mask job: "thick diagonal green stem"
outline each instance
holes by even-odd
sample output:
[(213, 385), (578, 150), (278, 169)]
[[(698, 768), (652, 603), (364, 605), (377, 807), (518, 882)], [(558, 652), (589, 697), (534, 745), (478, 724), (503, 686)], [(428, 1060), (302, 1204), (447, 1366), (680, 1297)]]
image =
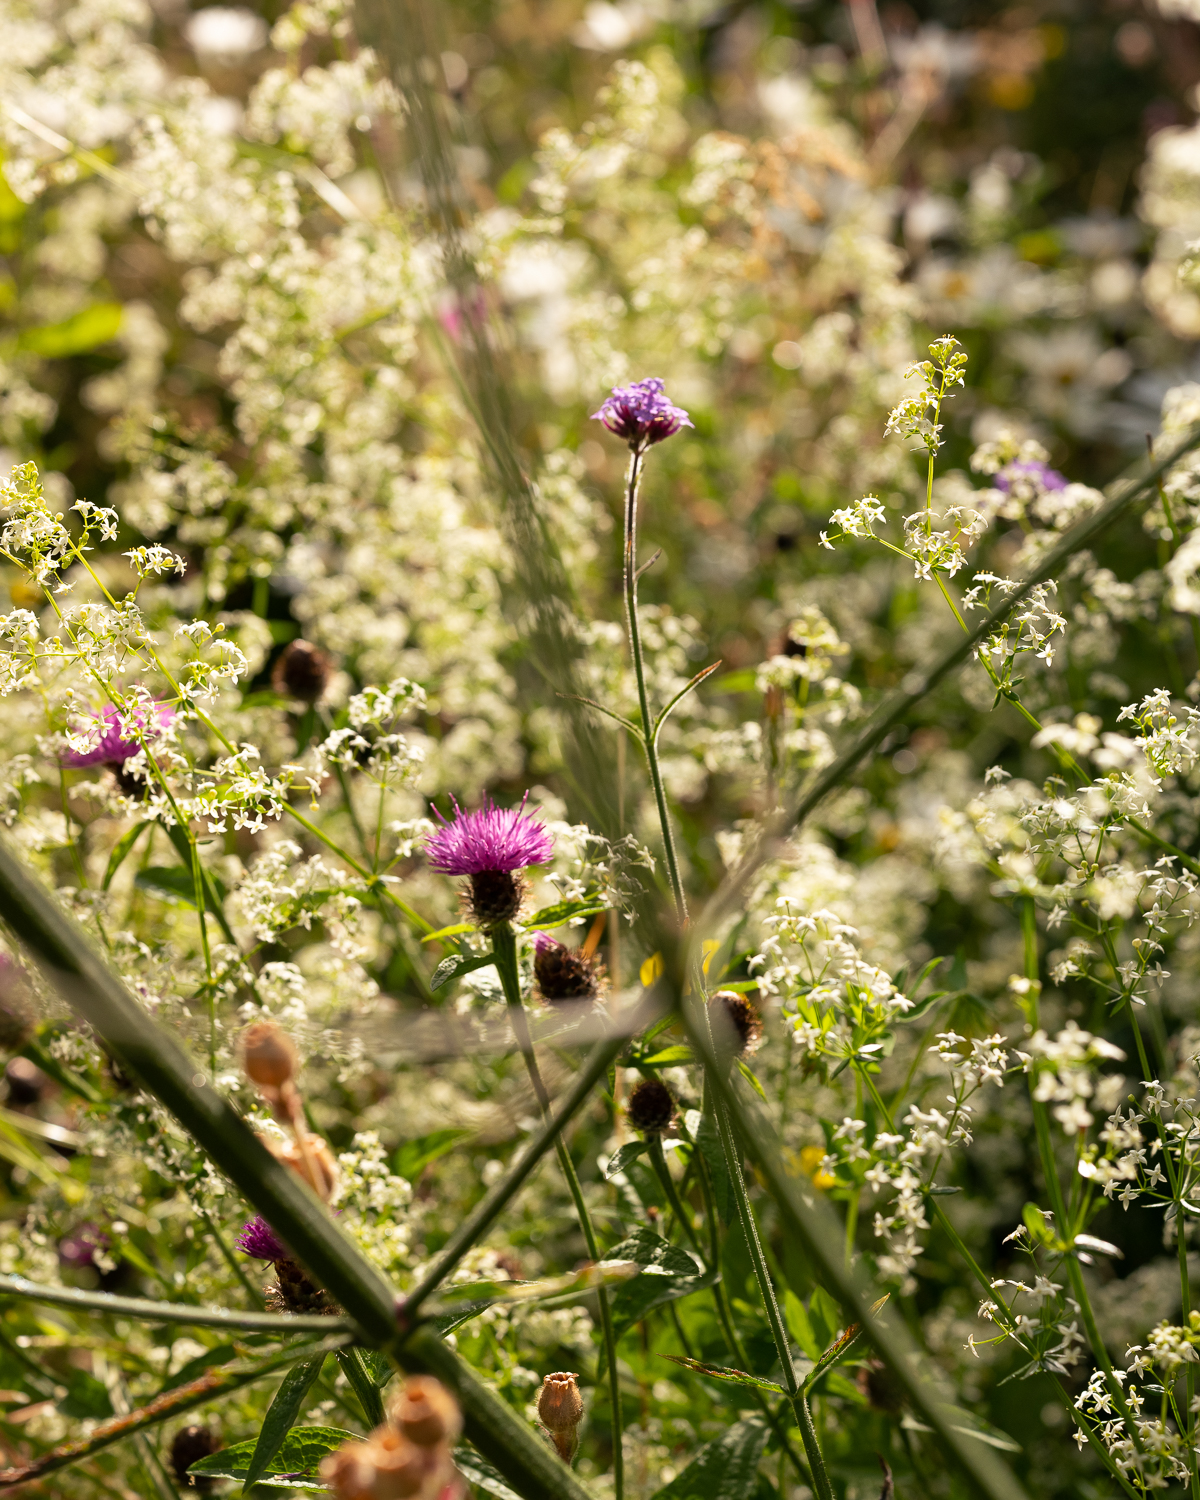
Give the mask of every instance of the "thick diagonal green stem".
[(637, 687), (642, 726), (642, 739), (659, 818), (667, 869), (679, 921), (686, 921), (687, 909), (657, 751), (654, 721), (650, 712), (638, 615), (636, 546), (637, 530), (637, 510), (644, 451), (636, 447), (632, 449), (627, 476), (624, 514), (623, 581), (627, 628)]
[(343, 1231), (297, 1176), (278, 1162), (206, 1078), (201, 1065), (187, 1055), (176, 1038), (147, 1014), (94, 948), (79, 924), (58, 907), (33, 871), (16, 857), (7, 841), (0, 841), (0, 916), (38, 960), (57, 990), (108, 1045), (120, 1063), (165, 1105), (194, 1140), (295, 1253), (297, 1258), (343, 1307), (362, 1331), (364, 1341), (386, 1350), (402, 1369), (434, 1373), (455, 1392), (463, 1409), (466, 1435), (526, 1500), (589, 1500), (586, 1491), (526, 1422), (497, 1397), (431, 1329), (408, 1323), (402, 1298)]
[[(515, 935), (510, 924), (502, 923), (491, 931), (493, 950), (515, 1033), (544, 1122), (550, 1118), (550, 1099), (539, 1069), (522, 997)], [(609, 1391), (613, 1457), (614, 1494), (617, 1500), (624, 1500), (623, 1422), (616, 1343), (607, 1288), (600, 1286), (596, 1289)], [(559, 1163), (573, 1201), (590, 1259), (595, 1262), (601, 1259), (599, 1245), (570, 1152), (560, 1130), (555, 1137), (555, 1148)]]

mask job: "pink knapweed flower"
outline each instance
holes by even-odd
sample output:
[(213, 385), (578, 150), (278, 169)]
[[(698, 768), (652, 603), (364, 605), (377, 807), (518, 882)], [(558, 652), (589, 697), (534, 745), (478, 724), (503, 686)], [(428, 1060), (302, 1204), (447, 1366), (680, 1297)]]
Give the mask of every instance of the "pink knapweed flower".
[(290, 1259), (290, 1254), (268, 1223), (260, 1215), (245, 1225), (235, 1243), (236, 1247), (251, 1257), (266, 1261), (277, 1262)]
[(600, 420), (613, 434), (626, 440), (632, 449), (639, 450), (672, 436), (684, 426), (694, 427), (686, 410), (673, 405), (664, 394), (664, 381), (653, 376), (628, 386), (614, 388), (599, 410), (591, 416), (593, 420)]
[(431, 869), (452, 876), (472, 876), (484, 873), (512, 873), (549, 860), (553, 851), (553, 840), (542, 824), (524, 813), (525, 798), (517, 809), (498, 808), (487, 797), (478, 811), (464, 813), (455, 801), (455, 815), (433, 834), (426, 843), (425, 851)]
[[(96, 716), (88, 730), (98, 736), (92, 749), (86, 751), (64, 750), (60, 756), (61, 764), (69, 768), (83, 768), (102, 764), (119, 765), (136, 754), (142, 748), (137, 739), (123, 731), (121, 725), (121, 712), (114, 706), (110, 706)], [(161, 704), (146, 708), (135, 709), (129, 717), (145, 734), (148, 741), (158, 737), (174, 718), (175, 712), (170, 705)]]
[(1062, 474), (1040, 461), (1016, 461), (1005, 466), (996, 476), (996, 487), (1008, 494), (1013, 488), (1052, 491), (1066, 489), (1068, 481)]

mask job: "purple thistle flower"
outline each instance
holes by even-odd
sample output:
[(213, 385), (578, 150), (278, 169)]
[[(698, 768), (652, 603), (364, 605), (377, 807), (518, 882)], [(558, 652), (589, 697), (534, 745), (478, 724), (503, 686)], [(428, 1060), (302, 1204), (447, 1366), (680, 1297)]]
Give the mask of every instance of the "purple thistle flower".
[(425, 852), (431, 868), (446, 875), (459, 876), (489, 873), (511, 873), (549, 860), (553, 851), (553, 840), (540, 823), (524, 814), (526, 797), (517, 809), (499, 809), (487, 797), (479, 810), (465, 814), (455, 801), (455, 818), (449, 822), (436, 813), (444, 825), (427, 840)]
[[(142, 748), (137, 739), (123, 732), (121, 725), (121, 712), (114, 704), (96, 716), (88, 730), (98, 735), (94, 747), (87, 751), (63, 750), (60, 759), (62, 765), (69, 768), (83, 768), (101, 764), (119, 765), (136, 754)], [(145, 708), (135, 709), (129, 717), (144, 732), (148, 741), (158, 737), (174, 717), (174, 709), (168, 705), (154, 705), (152, 714)]]
[(277, 1262), (291, 1259), (290, 1254), (268, 1223), (261, 1216), (257, 1216), (245, 1226), (235, 1243), (236, 1247), (251, 1257), (266, 1261)]
[(694, 425), (686, 411), (673, 405), (665, 396), (663, 379), (653, 377), (622, 387), (615, 388), (591, 419), (601, 421), (612, 434), (627, 440), (632, 449), (639, 450), (668, 438), (685, 426), (690, 428)]
[(996, 487), (1008, 494), (1015, 484), (1024, 489), (1040, 489), (1044, 491), (1055, 491), (1065, 489), (1069, 481), (1062, 474), (1039, 461), (1017, 461), (1009, 464), (996, 475)]

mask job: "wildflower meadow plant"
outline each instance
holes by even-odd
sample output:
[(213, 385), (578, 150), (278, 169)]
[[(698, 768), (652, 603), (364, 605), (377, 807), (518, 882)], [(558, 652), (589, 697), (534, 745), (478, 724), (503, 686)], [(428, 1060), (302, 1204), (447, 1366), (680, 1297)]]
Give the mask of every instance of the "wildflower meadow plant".
[[(0, 697), (0, 1039), (6, 1062), (0, 1131), (0, 1487), (76, 1496), (326, 1492), (337, 1500), (518, 1495), (525, 1500), (1007, 1500), (1200, 1492), (1199, 1206), (1200, 404), (1179, 342), (1196, 334), (1193, 129), (1152, 132), (1139, 185), (1144, 223), (1090, 208), (1049, 227), (1021, 218), (1053, 195), (1033, 149), (988, 148), (923, 179), (922, 133), (979, 98), (1016, 102), (1062, 27), (1012, 20), (1012, 49), (854, 6), (820, 46), (749, 10), (654, 29), (653, 7), (446, 9), (447, 37), (424, 7), (298, 3), (276, 15), (73, 0), (53, 11), (11, 2), (0, 79), (0, 302), (16, 333), (0, 345)], [(594, 96), (526, 140), (524, 90), (563, 77)], [(1119, 57), (1146, 43), (1132, 20), (1112, 32)]]

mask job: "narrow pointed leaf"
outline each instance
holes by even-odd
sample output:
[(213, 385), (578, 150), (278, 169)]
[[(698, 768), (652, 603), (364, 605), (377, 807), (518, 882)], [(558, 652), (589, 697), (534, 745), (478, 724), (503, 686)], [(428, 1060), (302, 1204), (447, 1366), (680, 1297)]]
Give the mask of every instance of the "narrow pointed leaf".
[(453, 954), (442, 960), (438, 965), (430, 981), (430, 989), (435, 992), (465, 974), (494, 963), (494, 957), (490, 952), (482, 955), (472, 954)]
[(107, 891), (119, 869), (134, 847), (143, 832), (152, 825), (153, 820), (144, 820), (125, 833), (113, 847), (102, 883), (102, 890)]
[(605, 1177), (610, 1180), (615, 1176), (624, 1172), (629, 1166), (649, 1149), (646, 1141), (640, 1140), (626, 1143), (610, 1158), (604, 1170)]
[(247, 1492), (266, 1471), (269, 1464), (279, 1451), (295, 1424), (308, 1393), (319, 1375), (325, 1356), (320, 1354), (312, 1359), (297, 1363), (286, 1375), (266, 1413), (248, 1465), (242, 1493)]
[(659, 1357), (667, 1359), (705, 1377), (734, 1384), (768, 1391), (781, 1395), (786, 1394), (784, 1387), (776, 1383), (747, 1373), (738, 1369), (709, 1365), (695, 1359), (680, 1356), (660, 1355)]
[(654, 724), (651, 736), (652, 741), (656, 741), (663, 725), (674, 708), (689, 694), (721, 667), (722, 663), (719, 659), (695, 675), (660, 711)]
[(363, 1410), (367, 1424), (371, 1429), (381, 1425), (386, 1419), (378, 1384), (372, 1371), (368, 1369), (361, 1349), (349, 1348), (338, 1352), (336, 1357)]

